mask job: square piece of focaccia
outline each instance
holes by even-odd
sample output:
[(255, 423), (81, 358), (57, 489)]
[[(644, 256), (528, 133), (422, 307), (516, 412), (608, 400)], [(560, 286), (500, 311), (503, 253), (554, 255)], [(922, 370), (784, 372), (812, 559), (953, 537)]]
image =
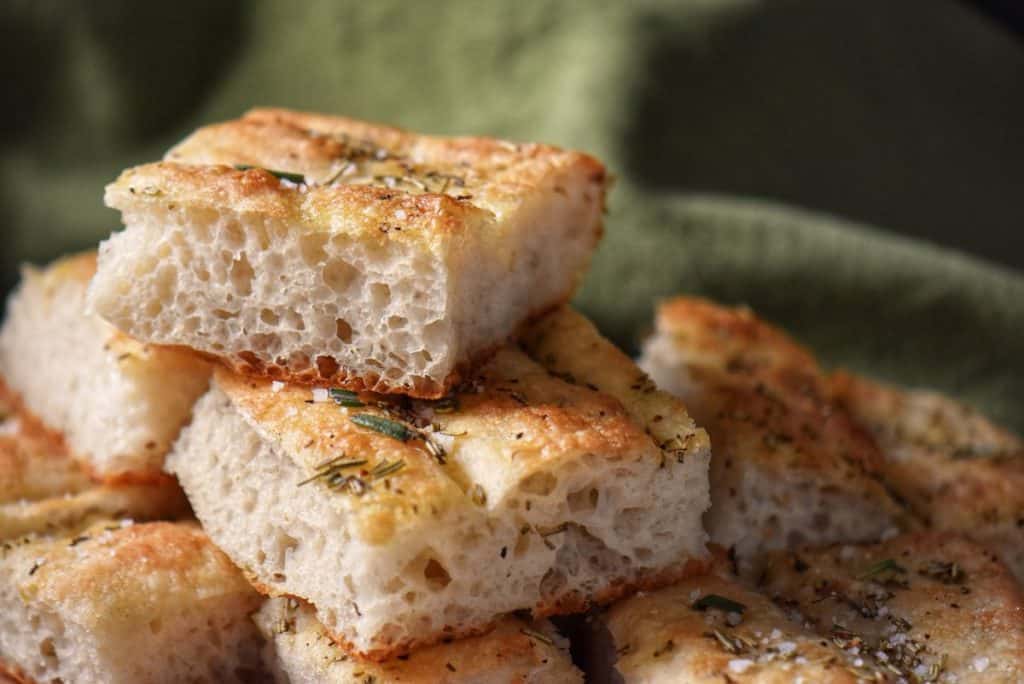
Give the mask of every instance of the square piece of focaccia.
[(22, 282), (8, 302), (7, 319), (0, 330), (0, 373), (27, 408), (64, 436), (70, 450), (102, 479), (142, 481), (160, 477), (164, 457), (182, 424), (188, 420), (192, 404), (208, 387), (209, 364), (189, 352), (152, 347), (128, 338), (98, 317), (86, 313), (85, 293), (96, 266), (95, 253), (86, 253), (57, 261), (43, 270), (24, 268)]
[(1015, 574), (1019, 581), (1024, 582), (1024, 441), (991, 422), (975, 411), (951, 399), (930, 391), (900, 389), (847, 373), (837, 373), (832, 380), (836, 396), (875, 436), (884, 456), (881, 469), (890, 488), (907, 501), (911, 508), (935, 529), (955, 531), (984, 544), (997, 553)]
[(264, 681), (260, 652), (261, 639), (249, 616), (262, 600), (240, 573), (196, 525), (189, 523), (151, 523), (128, 525), (101, 522), (72, 536), (32, 537), (0, 542), (0, 668), (22, 681), (45, 683), (110, 684), (246, 683)]
[(759, 587), (846, 651), (858, 653), (864, 667), (888, 677), (879, 681), (936, 682), (996, 682), (1009, 684), (1024, 681), (1024, 597), (1010, 572), (995, 555), (974, 543), (952, 534), (921, 533), (900, 536), (880, 544), (770, 553), (760, 564), (764, 568)]
[(712, 541), (733, 550), (744, 561), (761, 550), (849, 541), (874, 541), (895, 527), (915, 524), (878, 479), (882, 458), (872, 438), (832, 399), (828, 381), (812, 355), (779, 330), (756, 318), (748, 309), (730, 309), (699, 299), (679, 297), (660, 305), (655, 335), (646, 343), (640, 364), (662, 388), (681, 396), (698, 422), (710, 432), (714, 451), (710, 474), (712, 507), (705, 521)]
[(557, 633), (548, 622), (532, 623), (514, 618), (504, 618), (488, 634), (423, 648), (407, 656), (379, 663), (353, 658), (332, 641), (312, 609), (292, 599), (275, 598), (268, 600), (254, 618), (267, 642), (264, 652), (265, 665), (274, 674), (278, 684), (363, 684), (367, 683), (440, 684), (508, 684), (515, 681), (530, 684), (571, 684), (583, 681), (581, 674), (571, 662), (567, 641)]
[(168, 476), (145, 482), (101, 483), (90, 477), (88, 471), (69, 454), (60, 436), (43, 426), (38, 419), (19, 405), (0, 379), (0, 541), (32, 533), (79, 529), (100, 518), (143, 520), (177, 518), (188, 514), (188, 505), (178, 485)]
[(526, 319), (552, 309), (570, 297), (599, 239), (607, 178), (602, 165), (587, 155), (538, 144), (514, 144), (493, 139), (431, 137), (344, 118), (277, 110), (255, 110), (234, 121), (201, 128), (168, 153), (164, 161), (127, 170), (107, 189), (106, 204), (121, 211), (127, 229), (101, 245), (99, 272), (92, 286), (91, 301), (100, 314), (135, 338), (148, 342), (187, 346), (216, 357), (239, 373), (436, 399), (498, 348)]
[[(168, 458), (168, 469), (178, 476), (198, 516), (215, 542), (267, 592), (308, 599), (332, 637), (364, 656), (382, 660), (415, 646), (485, 630), (502, 613), (528, 608), (538, 617), (581, 609), (592, 602), (605, 602), (640, 587), (660, 585), (693, 570), (705, 553), (701, 515), (707, 507), (708, 440), (675, 398), (655, 390), (640, 370), (576, 314), (562, 310), (551, 315), (575, 322), (552, 330), (573, 330), (581, 339), (564, 339), (600, 359), (592, 374), (571, 377), (512, 346), (500, 350), (473, 381), (439, 402), (287, 386), (216, 370), (212, 391), (197, 404), (194, 419)], [(643, 394), (643, 408), (632, 407), (634, 394)]]
[(677, 585), (625, 599), (589, 619), (586, 641), (577, 644), (588, 662), (588, 677), (596, 684), (858, 684), (889, 681), (875, 678), (856, 653), (847, 652), (824, 635), (806, 627), (767, 597), (742, 584), (721, 559), (710, 574), (686, 579)]

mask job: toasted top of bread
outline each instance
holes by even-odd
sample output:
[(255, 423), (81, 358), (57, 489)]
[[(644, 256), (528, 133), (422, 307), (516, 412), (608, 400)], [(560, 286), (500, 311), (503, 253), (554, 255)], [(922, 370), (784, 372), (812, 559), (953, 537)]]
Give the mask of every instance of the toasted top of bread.
[(909, 681), (1018, 682), (1024, 678), (1024, 597), (1009, 571), (992, 553), (956, 535), (920, 533), (900, 536), (877, 545), (848, 546), (773, 553), (763, 561), (762, 589), (793, 609), (846, 650), (857, 649), (864, 661)]
[(0, 543), (0, 561), (9, 580), (15, 582), (20, 596), (58, 610), (84, 628), (96, 630), (117, 629), (121, 626), (144, 624), (185, 595), (231, 593), (250, 593), (250, 588), (228, 559), (212, 545), (196, 524), (155, 522), (135, 525), (99, 523), (73, 537), (29, 537)]
[(7, 669), (26, 679), (94, 683), (208, 681), (258, 681), (258, 636), (247, 616), (259, 606), (259, 597), (230, 562), (193, 523), (150, 523), (137, 525), (105, 521), (68, 535), (33, 535), (0, 543), (0, 656)]
[(370, 238), (378, 242), (411, 242), (432, 250), (470, 230), (486, 232), (495, 245), (501, 244), (507, 215), (522, 206), (560, 191), (559, 180), (582, 173), (590, 180), (592, 201), (601, 203), (608, 179), (603, 166), (591, 156), (539, 144), (519, 144), (484, 138), (446, 138), (426, 136), (347, 118), (274, 109), (255, 109), (238, 120), (202, 127), (167, 153), (164, 161), (129, 169), (107, 188), (106, 203), (116, 209), (181, 202), (198, 207), (218, 208), (228, 206), (242, 212), (270, 216), (329, 232)]
[(611, 635), (615, 652), (611, 660), (623, 683), (735, 683), (782, 684), (822, 682), (849, 683), (871, 680), (872, 670), (854, 665), (857, 658), (790, 618), (766, 596), (750, 590), (733, 577), (720, 562), (712, 574), (690, 578), (669, 588), (639, 595), (615, 604), (601, 617)]
[(537, 321), (526, 329), (523, 335), (523, 342), (528, 353), (551, 373), (566, 382), (604, 393), (618, 400), (627, 414), (649, 434), (665, 453), (681, 457), (690, 451), (702, 452), (710, 447), (707, 432), (695, 424), (683, 402), (672, 395), (657, 388), (652, 380), (637, 365), (612, 343), (601, 335), (590, 321), (570, 308), (566, 307)]
[[(491, 230), (499, 238), (506, 214), (540, 196), (558, 192), (559, 179), (569, 173), (583, 173), (591, 180), (593, 200), (600, 203), (608, 179), (601, 163), (587, 155), (538, 144), (518, 144), (486, 138), (445, 138), (426, 136), (347, 118), (259, 108), (236, 120), (201, 128), (169, 152), (164, 161), (127, 170), (107, 191), (107, 204), (118, 209), (149, 203), (185, 202), (198, 206), (232, 206), (242, 211), (286, 218), (327, 231), (366, 235), (380, 241), (409, 241), (430, 245), (456, 237), (465, 230)], [(397, 224), (398, 230), (381, 231), (382, 224)], [(405, 218), (395, 220), (395, 212), (404, 212)], [(267, 170), (289, 175), (278, 177)]]
[(268, 642), (267, 654), (268, 668), (278, 671), (278, 682), (329, 684), (366, 681), (404, 683), (492, 683), (525, 682), (540, 684), (583, 681), (580, 672), (573, 666), (568, 653), (568, 643), (547, 623), (532, 624), (515, 618), (505, 618), (488, 634), (423, 648), (407, 656), (379, 663), (364, 661), (349, 655), (332, 641), (312, 609), (293, 599), (269, 599), (254, 618)]
[(872, 438), (832, 398), (828, 381), (811, 354), (783, 333), (758, 319), (747, 309), (728, 309), (703, 300), (679, 297), (659, 308), (656, 335), (647, 343), (641, 363), (664, 388), (681, 396), (698, 422), (710, 431), (714, 452), (712, 463), (712, 509), (707, 523), (713, 540), (749, 556), (758, 550), (811, 542), (870, 541), (894, 525), (913, 523), (878, 479), (882, 458)]
[[(344, 409), (332, 401), (312, 404), (310, 389), (290, 385), (273, 392), (269, 383), (217, 370), (215, 383), (230, 397), (241, 414), (266, 439), (275, 444), (313, 478), (319, 465), (329, 463), (343, 453), (348, 460), (366, 461), (352, 470), (372, 484), (375, 468), (401, 463), (401, 468), (359, 497), (332, 496), (332, 505), (361, 520), (365, 537), (378, 543), (386, 541), (395, 529), (453, 506), (467, 505), (473, 495), (497, 502), (511, 493), (511, 488), (534, 475), (559, 471), (589, 452), (611, 460), (661, 459), (663, 454), (616, 400), (606, 395), (561, 381), (517, 350), (506, 347), (485, 367), (475, 388), (453, 395), (454, 411), (439, 414), (431, 402), (402, 402), (364, 395), (365, 407)], [(354, 422), (364, 415), (400, 431), (404, 441)], [(429, 450), (452, 442), (453, 455), (443, 465)], [(426, 426), (420, 435), (416, 425)]]
[(937, 393), (919, 390), (904, 390), (841, 371), (832, 378), (837, 397), (875, 436), (885, 456), (881, 467), (887, 482), (924, 519), (936, 529), (957, 531), (985, 544), (998, 553), (1020, 580), (1024, 582), (1024, 441), (968, 407)]

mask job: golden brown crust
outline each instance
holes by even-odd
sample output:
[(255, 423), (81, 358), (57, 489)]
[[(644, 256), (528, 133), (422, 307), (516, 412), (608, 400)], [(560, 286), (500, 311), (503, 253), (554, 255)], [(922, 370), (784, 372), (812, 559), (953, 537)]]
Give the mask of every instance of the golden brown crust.
[(760, 472), (783, 481), (799, 475), (815, 483), (817, 487), (873, 502), (896, 519), (904, 514), (878, 477), (883, 458), (871, 436), (833, 399), (829, 381), (811, 354), (780, 330), (758, 319), (749, 309), (729, 309), (700, 299), (678, 297), (663, 304), (658, 311), (658, 333), (671, 340), (674, 352), (683, 358), (687, 383), (696, 387), (690, 406), (695, 418), (710, 431), (714, 452), (712, 481), (735, 493), (743, 466), (754, 466)]
[(987, 545), (999, 553), (1024, 582), (1024, 442), (967, 407), (935, 393), (900, 389), (841, 371), (833, 376), (833, 387), (839, 400), (874, 434), (885, 456), (881, 467), (886, 481), (904, 499), (918, 515), (936, 529), (956, 531)]
[(1005, 566), (994, 556), (962, 537), (948, 534), (922, 533), (901, 536), (880, 544), (865, 546), (844, 546), (770, 554), (763, 562), (762, 588), (787, 606), (797, 609), (812, 624), (849, 648), (857, 644), (865, 659), (883, 666), (892, 665), (910, 680), (914, 670), (947, 672), (969, 682), (974, 675), (985, 681), (1018, 682), (1024, 675), (1024, 596)]
[[(656, 592), (639, 595), (611, 606), (602, 617), (613, 638), (617, 659), (615, 666), (625, 681), (714, 683), (755, 681), (761, 684), (791, 684), (795, 681), (849, 683), (860, 681), (850, 670), (853, 660), (826, 640), (791, 620), (766, 597), (750, 590), (732, 575), (723, 559), (719, 559), (711, 573), (691, 578)], [(693, 605), (710, 594), (739, 604), (743, 610), (732, 615), (714, 607), (701, 610)]]
[(153, 616), (163, 614), (166, 607), (180, 611), (179, 600), (198, 593), (208, 596), (228, 594), (251, 595), (254, 609), (258, 599), (234, 566), (209, 540), (195, 524), (157, 522), (125, 526), (114, 523), (99, 523), (75, 536), (47, 538), (5, 545), (0, 562), (7, 564), (21, 596), (58, 610), (85, 629), (114, 629), (147, 623)]
[[(200, 207), (231, 207), (242, 213), (257, 213), (334, 231), (349, 232), (379, 241), (413, 241), (431, 244), (512, 208), (534, 193), (550, 193), (565, 173), (587, 177), (594, 199), (602, 197), (608, 180), (601, 164), (587, 155), (538, 144), (521, 145), (480, 138), (434, 138), (349, 119), (277, 110), (257, 110), (238, 120), (201, 128), (167, 154), (166, 161), (130, 169), (108, 188), (107, 203), (119, 209), (150, 204), (184, 203)], [(292, 183), (283, 182), (266, 169), (302, 175), (308, 189), (298, 193)], [(407, 214), (401, 230), (381, 231), (379, 225), (392, 219), (397, 209)], [(333, 219), (339, 214), (354, 217), (345, 223)], [(236, 170), (236, 164), (256, 168)]]
[[(268, 382), (217, 370), (214, 379), (247, 421), (265, 438), (279, 444), (304, 470), (314, 473), (314, 466), (345, 452), (350, 458), (367, 459), (366, 471), (383, 461), (404, 462), (402, 470), (389, 477), (389, 489), (375, 488), (354, 505), (348, 497), (332, 497), (333, 505), (346, 507), (369, 541), (383, 543), (397, 530), (428, 514), (437, 515), (453, 506), (471, 505), (467, 488), (471, 485), (454, 458), (442, 465), (426, 450), (424, 441), (418, 438), (400, 441), (354, 424), (351, 419), (354, 414), (397, 415), (404, 423), (436, 426), (442, 433), (455, 436), (457, 448), (486, 448), (514, 463), (518, 478), (527, 478), (531, 472), (555, 469), (585, 453), (600, 453), (604, 458), (631, 460), (655, 456), (647, 436), (613, 397), (559, 380), (513, 347), (505, 347), (482, 371), (476, 381), (453, 395), (458, 408), (450, 413), (432, 414), (432, 405), (365, 395), (366, 408), (341, 408), (332, 402), (312, 403), (310, 390), (298, 386), (268, 387)], [(384, 412), (375, 405), (383, 401), (390, 408)]]

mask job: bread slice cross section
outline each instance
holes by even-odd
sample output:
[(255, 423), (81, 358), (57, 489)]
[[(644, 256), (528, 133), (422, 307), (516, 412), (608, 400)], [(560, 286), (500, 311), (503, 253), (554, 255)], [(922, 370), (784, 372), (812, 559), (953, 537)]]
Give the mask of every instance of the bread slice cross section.
[(61, 436), (48, 428), (23, 407), (0, 379), (0, 540), (14, 539), (33, 533), (55, 533), (61, 530), (73, 531), (90, 525), (100, 519), (148, 520), (181, 518), (190, 513), (183, 493), (173, 478), (167, 476), (147, 482), (100, 482), (91, 477), (88, 470), (69, 453)]
[(633, 383), (643, 374), (622, 354), (604, 366), (593, 384), (585, 377), (568, 378), (549, 369), (513, 345), (499, 351), (477, 377), (443, 400), (425, 401), (290, 385), (239, 376), (221, 368), (168, 460), (210, 537), (267, 593), (288, 595), (308, 600), (332, 637), (363, 657), (385, 659), (421, 645), (486, 631), (501, 614), (528, 609), (537, 618), (579, 610), (646, 587), (658, 586), (697, 569), (705, 556), (701, 516), (707, 507), (708, 440), (676, 399), (652, 389), (650, 398), (661, 401), (660, 434), (673, 430), (672, 440), (659, 439), (612, 394), (599, 387)]
[(99, 270), (91, 291), (92, 306), (114, 325), (143, 342), (192, 347), (223, 362), (238, 373), (436, 399), (497, 350), (525, 320), (555, 308), (571, 296), (601, 235), (607, 175), (600, 163), (587, 155), (538, 144), (516, 144), (493, 139), (432, 137), (345, 118), (260, 108), (234, 121), (201, 128), (171, 150), (163, 161), (129, 169), (106, 189), (106, 204), (120, 211), (126, 228), (100, 246)]
[(184, 422), (188, 420), (193, 402), (207, 390), (211, 364), (186, 351), (157, 347), (138, 342), (86, 310), (86, 291), (97, 265), (94, 251), (61, 259), (43, 269), (25, 267), (21, 283), (8, 302), (7, 318), (0, 330), (0, 374), (24, 406), (54, 430), (61, 432), (71, 452), (99, 479), (142, 482), (162, 478), (163, 459)]

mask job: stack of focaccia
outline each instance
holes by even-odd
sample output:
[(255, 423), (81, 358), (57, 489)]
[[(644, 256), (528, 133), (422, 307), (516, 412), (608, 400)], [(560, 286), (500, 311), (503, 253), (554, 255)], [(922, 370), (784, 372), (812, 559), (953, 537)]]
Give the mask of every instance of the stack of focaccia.
[(550, 147), (477, 138), (435, 138), (353, 120), (279, 110), (256, 110), (233, 122), (202, 128), (155, 163), (127, 170), (106, 192), (127, 226), (98, 249), (25, 274), (0, 331), (0, 544), (0, 667), (14, 680), (42, 682), (559, 682), (592, 681), (1018, 681), (1024, 671), (1024, 600), (1007, 564), (1021, 574), (1020, 443), (1013, 437), (945, 399), (886, 388), (849, 375), (827, 376), (805, 350), (748, 314), (689, 299), (667, 304), (642, 362), (668, 394), (567, 304), (600, 238), (607, 175), (596, 159)]

